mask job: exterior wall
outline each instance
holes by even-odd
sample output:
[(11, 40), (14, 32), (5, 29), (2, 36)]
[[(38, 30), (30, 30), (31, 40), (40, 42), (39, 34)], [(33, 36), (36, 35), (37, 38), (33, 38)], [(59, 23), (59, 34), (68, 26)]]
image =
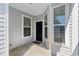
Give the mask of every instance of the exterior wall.
[(22, 15), (30, 16), (30, 15), (20, 11), (14, 8), (10, 7), (9, 8), (9, 37), (10, 43), (8, 44), (11, 44), (10, 49), (20, 46), (24, 44), (26, 44), (32, 42), (34, 40), (33, 33), (34, 33), (33, 30), (33, 19), (35, 18), (32, 18), (32, 37), (22, 38)]
[(0, 3), (0, 56), (7, 56), (8, 54), (8, 4), (6, 4)]

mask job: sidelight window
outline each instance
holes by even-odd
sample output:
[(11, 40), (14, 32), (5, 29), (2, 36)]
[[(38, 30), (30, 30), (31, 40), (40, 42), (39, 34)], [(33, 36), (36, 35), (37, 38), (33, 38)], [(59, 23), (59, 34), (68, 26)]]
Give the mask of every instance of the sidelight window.
[(48, 29), (47, 25), (48, 27), (47, 18), (47, 13), (44, 17), (44, 36), (47, 40), (48, 36), (47, 33), (48, 35)]

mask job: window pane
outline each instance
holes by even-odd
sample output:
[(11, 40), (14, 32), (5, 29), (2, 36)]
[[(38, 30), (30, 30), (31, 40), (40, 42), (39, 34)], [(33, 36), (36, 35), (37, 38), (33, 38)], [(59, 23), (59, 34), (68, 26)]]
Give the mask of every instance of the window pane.
[(65, 24), (65, 6), (60, 6), (62, 7), (55, 8), (54, 11), (54, 24)]
[(47, 15), (45, 15), (44, 18), (44, 25), (47, 26)]
[(45, 38), (49, 38), (47, 36), (48, 32), (47, 34), (48, 29), (49, 28), (45, 27), (45, 33), (44, 31)]
[(65, 26), (54, 26), (54, 42), (56, 42), (60, 43), (65, 42)]
[(31, 34), (31, 28), (24, 27), (24, 37), (32, 35)]
[(26, 17), (24, 17), (24, 26), (31, 26), (31, 19)]

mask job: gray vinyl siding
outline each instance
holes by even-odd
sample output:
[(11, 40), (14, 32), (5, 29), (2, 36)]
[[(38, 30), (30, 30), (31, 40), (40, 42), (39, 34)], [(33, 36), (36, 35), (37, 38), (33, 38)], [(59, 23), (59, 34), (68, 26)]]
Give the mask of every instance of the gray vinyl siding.
[(7, 54), (7, 33), (6, 35), (7, 31), (7, 24), (6, 26), (7, 22), (7, 18), (6, 15), (7, 17), (6, 11), (7, 13), (7, 5), (5, 4), (0, 4), (0, 56), (8, 55)]
[(78, 56), (79, 54), (79, 3), (78, 5)]

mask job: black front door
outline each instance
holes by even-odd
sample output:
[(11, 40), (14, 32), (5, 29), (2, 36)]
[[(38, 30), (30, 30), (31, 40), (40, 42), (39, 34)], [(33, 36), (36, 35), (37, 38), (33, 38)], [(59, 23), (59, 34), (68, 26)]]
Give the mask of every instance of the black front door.
[(42, 21), (40, 22), (36, 22), (36, 40), (38, 41), (42, 41)]

